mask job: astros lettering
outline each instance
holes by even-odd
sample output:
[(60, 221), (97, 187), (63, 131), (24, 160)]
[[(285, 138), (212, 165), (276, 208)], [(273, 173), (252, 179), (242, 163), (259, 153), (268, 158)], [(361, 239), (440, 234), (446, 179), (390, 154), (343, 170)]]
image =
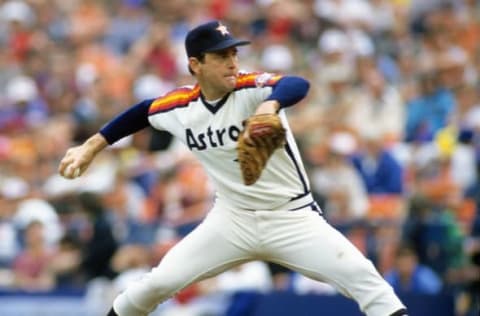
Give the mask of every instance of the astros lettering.
[(227, 137), (231, 140), (236, 142), (241, 131), (237, 126), (233, 125), (227, 128), (211, 130), (213, 129), (209, 126), (205, 132), (200, 133), (196, 136), (190, 128), (186, 129), (186, 141), (188, 146), (191, 150), (195, 149), (200, 151), (206, 149), (210, 147), (214, 148), (225, 145), (225, 137)]

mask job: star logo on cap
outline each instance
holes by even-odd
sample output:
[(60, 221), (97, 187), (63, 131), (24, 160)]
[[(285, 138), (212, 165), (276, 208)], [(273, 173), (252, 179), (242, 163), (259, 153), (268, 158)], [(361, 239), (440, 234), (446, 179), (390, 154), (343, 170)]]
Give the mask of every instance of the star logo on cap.
[(220, 25), (215, 29), (218, 30), (222, 35), (226, 35), (230, 33), (229, 32), (226, 26), (222, 24), (218, 24)]

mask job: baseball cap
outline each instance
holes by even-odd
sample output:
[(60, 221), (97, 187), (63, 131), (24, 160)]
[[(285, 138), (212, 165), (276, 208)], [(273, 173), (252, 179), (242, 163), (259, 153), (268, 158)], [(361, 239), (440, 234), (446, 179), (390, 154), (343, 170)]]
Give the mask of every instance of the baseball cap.
[(188, 57), (194, 57), (199, 56), (203, 53), (208, 52), (212, 52), (222, 50), (231, 47), (250, 44), (250, 41), (236, 39), (231, 35), (226, 26), (219, 21), (211, 21), (200, 25), (189, 31), (185, 40), (185, 46)]

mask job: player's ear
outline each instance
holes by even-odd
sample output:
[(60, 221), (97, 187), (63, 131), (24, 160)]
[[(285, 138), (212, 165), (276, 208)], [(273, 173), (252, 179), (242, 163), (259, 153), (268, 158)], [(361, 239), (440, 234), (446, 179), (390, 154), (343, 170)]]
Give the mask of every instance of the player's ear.
[(188, 69), (191, 74), (194, 75), (198, 73), (199, 69), (200, 60), (198, 58), (194, 57), (189, 57), (188, 60)]

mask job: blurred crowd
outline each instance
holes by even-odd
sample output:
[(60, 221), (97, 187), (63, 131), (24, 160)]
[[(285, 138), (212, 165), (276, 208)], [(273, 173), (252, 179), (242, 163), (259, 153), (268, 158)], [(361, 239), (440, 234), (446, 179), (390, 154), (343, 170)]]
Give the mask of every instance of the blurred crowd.
[[(194, 83), (187, 69), (183, 41), (189, 28), (207, 20), (221, 19), (237, 37), (251, 39), (253, 43), (238, 50), (242, 69), (300, 75), (312, 82), (308, 97), (287, 112), (305, 160), (314, 193), (330, 223), (343, 232), (376, 266), (398, 293), (430, 294), (447, 293), (454, 295), (457, 316), (473, 315), (479, 306), (480, 288), (480, 1), (473, 0), (145, 0), (0, 0), (0, 289), (43, 292), (55, 289), (87, 288), (96, 281), (104, 280), (113, 294), (161, 260), (166, 251), (199, 223), (211, 206), (214, 194), (205, 173), (185, 147), (166, 133), (147, 129), (124, 139), (102, 153), (82, 178), (66, 181), (57, 174), (57, 167), (67, 148), (85, 140), (119, 112), (144, 99), (158, 97), (175, 86)], [(313, 282), (277, 265), (255, 262), (183, 290), (174, 299), (177, 308), (204, 296), (247, 289), (262, 291), (282, 290), (300, 293), (335, 293), (327, 284)]]

